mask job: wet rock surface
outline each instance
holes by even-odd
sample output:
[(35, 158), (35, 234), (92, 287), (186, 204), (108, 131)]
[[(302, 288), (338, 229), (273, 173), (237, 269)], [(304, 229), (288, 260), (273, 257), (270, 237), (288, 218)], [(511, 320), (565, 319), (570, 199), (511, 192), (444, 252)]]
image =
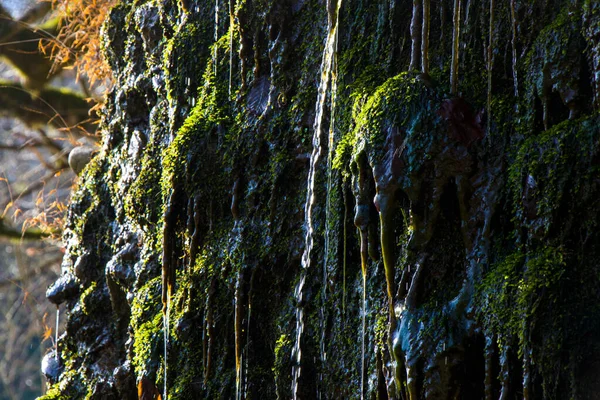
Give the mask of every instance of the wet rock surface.
[(46, 294), (47, 299), (51, 302), (57, 305), (57, 306), (67, 301), (72, 300), (76, 298), (79, 292), (80, 287), (79, 283), (75, 277), (69, 273), (64, 274), (55, 282), (47, 289)]
[[(48, 354), (44, 370), (52, 385), (47, 397), (122, 399), (136, 398), (361, 399), (587, 399), (596, 396), (591, 369), (600, 361), (600, 236), (600, 118), (598, 114), (598, 54), (600, 9), (591, 1), (491, 2), (453, 2), (432, 2), (428, 24), (421, 24), (420, 2), (414, 18), (411, 2), (346, 0), (331, 1), (223, 2), (211, 3), (160, 1), (117, 4), (111, 11), (104, 32), (105, 52), (118, 80), (104, 107), (103, 144), (81, 173), (65, 230), (65, 273), (47, 292), (54, 304), (66, 303), (67, 327), (58, 344), (59, 356)], [(422, 27), (430, 26), (428, 46), (420, 47)], [(455, 4), (462, 16), (453, 22)], [(449, 70), (458, 72), (451, 83)]]

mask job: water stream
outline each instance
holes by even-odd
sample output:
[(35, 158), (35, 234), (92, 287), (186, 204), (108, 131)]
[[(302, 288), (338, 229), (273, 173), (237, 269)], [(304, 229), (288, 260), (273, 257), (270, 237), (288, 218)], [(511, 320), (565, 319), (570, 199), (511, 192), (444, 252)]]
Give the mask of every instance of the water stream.
[[(489, 9), (489, 34), (488, 32), (489, 39), (487, 51), (487, 72), (488, 76), (487, 83), (487, 103), (488, 121), (491, 122), (491, 117), (492, 113), (491, 109), (492, 95), (492, 82), (493, 60), (494, 32), (494, 0), (490, 0)], [(491, 123), (486, 124), (488, 133), (489, 134)]]
[(229, 88), (228, 93), (231, 97), (232, 82), (233, 48), (234, 24), (234, 12), (235, 6), (234, 4), (235, 0), (229, 0), (229, 17), (230, 21), (229, 34)]
[(451, 92), (453, 95), (457, 95), (458, 87), (458, 74), (459, 62), (460, 40), (460, 20), (462, 4), (461, 5), (461, 0), (454, 0), (453, 28), (453, 39), (452, 52), (451, 75), (450, 79), (451, 87)]
[(236, 393), (235, 400), (242, 400), (242, 357), (243, 359), (242, 338), (243, 334), (242, 329), (242, 320), (243, 306), (241, 296), (242, 298), (242, 273), (239, 271), (237, 275), (234, 304), (234, 315), (235, 327), (234, 331), (235, 335), (235, 347), (236, 369)]
[(214, 40), (213, 59), (213, 63), (214, 73), (216, 77), (217, 71), (217, 48), (218, 50), (217, 44), (219, 36), (218, 35), (219, 13), (219, 0), (215, 0), (214, 27)]
[[(325, 231), (325, 238), (323, 263), (322, 292), (322, 302), (320, 312), (320, 326), (321, 332), (320, 359), (323, 366), (327, 362), (326, 344), (326, 312), (327, 292), (328, 270), (328, 265), (330, 246), (330, 234), (329, 223), (331, 219), (331, 191), (333, 183), (332, 162), (335, 143), (335, 107), (337, 92), (337, 53), (338, 31), (336, 28), (334, 37), (332, 62), (331, 71), (330, 124), (328, 136), (327, 172), (326, 195), (325, 222), (326, 226)], [(323, 373), (321, 370), (319, 382), (321, 382)]]
[[(518, 26), (516, 14), (516, 0), (511, 0), (510, 4), (511, 12), (512, 38), (511, 40), (512, 44), (512, 67), (514, 86), (514, 91), (515, 97), (519, 97), (518, 90), (518, 86), (517, 63), (517, 51), (516, 47), (517, 43), (517, 32)], [(516, 102), (517, 107), (519, 102)]]
[[(307, 183), (307, 195), (305, 205), (305, 217), (306, 223), (305, 246), (302, 258), (302, 273), (295, 290), (295, 296), (297, 301), (296, 318), (296, 337), (292, 355), (294, 360), (292, 375), (292, 395), (294, 400), (298, 399), (298, 384), (301, 374), (302, 349), (301, 344), (304, 327), (304, 311), (302, 305), (304, 297), (303, 291), (306, 280), (307, 271), (311, 266), (311, 258), (314, 240), (313, 208), (316, 202), (315, 190), (316, 174), (323, 150), (321, 139), (325, 107), (336, 49), (338, 18), (341, 0), (338, 0), (333, 11), (328, 7), (329, 12), (328, 25), (328, 33), (320, 68), (321, 74), (316, 105), (316, 114), (313, 129), (313, 149), (310, 159), (310, 165)], [(323, 282), (324, 287), (327, 282)]]
[(60, 307), (61, 306), (57, 305), (56, 313), (56, 317), (55, 336), (55, 343), (56, 355), (57, 359), (59, 359), (58, 346), (59, 330), (60, 312)]
[(167, 392), (167, 369), (168, 364), (167, 359), (168, 348), (169, 334), (169, 315), (170, 307), (168, 303), (167, 306), (166, 311), (163, 315), (163, 323), (164, 345), (163, 349), (164, 365), (163, 363), (164, 369), (164, 374), (163, 378), (164, 380), (163, 395), (163, 399), (166, 400), (168, 399)]

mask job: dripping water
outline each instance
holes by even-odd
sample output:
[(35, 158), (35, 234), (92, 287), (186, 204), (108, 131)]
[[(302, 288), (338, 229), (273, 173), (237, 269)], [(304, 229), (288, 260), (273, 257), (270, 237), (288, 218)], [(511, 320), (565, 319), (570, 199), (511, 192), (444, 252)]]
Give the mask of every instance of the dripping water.
[(56, 356), (58, 360), (58, 346), (59, 330), (60, 312), (60, 308), (58, 304), (57, 306), (56, 313), (56, 317), (55, 336), (55, 344)]
[(214, 73), (216, 77), (217, 71), (217, 49), (218, 35), (219, 13), (219, 0), (215, 0), (214, 26), (214, 39), (213, 62)]
[(179, 194), (177, 187), (175, 187), (169, 196), (164, 214), (162, 268), (162, 300), (163, 328), (164, 344), (163, 348), (164, 366), (164, 400), (167, 400), (167, 381), (169, 333), (170, 309), (171, 297), (175, 282), (175, 272), (176, 264), (174, 260), (174, 243), (172, 243), (174, 218), (174, 199), (178, 198)]
[[(327, 357), (325, 345), (326, 339), (326, 310), (328, 271), (328, 257), (330, 245), (330, 230), (327, 228), (331, 218), (331, 191), (333, 175), (332, 172), (332, 165), (335, 135), (335, 107), (337, 92), (337, 62), (338, 40), (338, 34), (339, 30), (335, 29), (331, 70), (331, 93), (330, 124), (328, 135), (327, 177), (326, 191), (325, 242), (324, 247), (322, 287), (322, 303), (320, 313), (321, 343), (320, 344), (320, 357), (322, 365), (326, 365)], [(322, 381), (323, 370), (321, 370), (319, 380)]]
[(235, 292), (234, 305), (235, 337), (235, 342), (236, 386), (236, 400), (242, 400), (242, 344), (241, 346), (243, 333), (242, 330), (242, 289), (242, 272), (238, 272)]
[(412, 71), (417, 69), (418, 67), (419, 50), (420, 48), (419, 42), (421, 33), (421, 24), (420, 26), (421, 18), (421, 0), (413, 0), (412, 14), (412, 18), (410, 26), (410, 33), (412, 41), (411, 50), (411, 57), (409, 69)]
[(360, 237), (360, 251), (362, 282), (362, 301), (361, 314), (362, 314), (360, 335), (361, 337), (361, 343), (360, 394), (362, 400), (364, 395), (365, 361), (366, 346), (365, 342), (366, 322), (366, 305), (367, 279), (367, 269), (369, 245), (368, 235), (369, 229), (369, 216), (370, 212), (368, 203), (365, 203), (366, 197), (364, 191), (365, 172), (363, 168), (359, 168), (358, 187), (354, 224), (358, 229)]
[[(305, 204), (305, 215), (306, 223), (305, 246), (301, 262), (302, 270), (300, 279), (295, 289), (295, 295), (297, 303), (296, 318), (296, 337), (292, 355), (294, 363), (292, 374), (292, 395), (294, 400), (298, 399), (298, 384), (301, 373), (301, 362), (302, 358), (301, 341), (304, 328), (303, 297), (303, 288), (306, 281), (307, 270), (311, 267), (311, 255), (314, 242), (313, 213), (313, 208), (315, 204), (315, 177), (322, 150), (321, 137), (323, 117), (336, 46), (339, 10), (342, 0), (337, 0), (334, 12), (329, 14), (328, 23), (328, 33), (320, 70), (321, 74), (316, 105), (316, 112), (313, 130), (313, 149), (310, 159), (310, 165), (307, 183), (307, 196)], [(332, 2), (336, 0), (328, 0)]]
[(491, 106), (492, 79), (493, 59), (493, 55), (494, 37), (493, 33), (494, 17), (494, 0), (490, 0), (489, 11), (489, 39), (487, 51), (487, 72), (488, 76), (487, 89), (487, 100), (488, 124), (487, 122), (488, 136), (491, 124)]
[[(365, 341), (366, 331), (366, 303), (367, 281), (367, 260), (366, 254), (368, 250), (361, 249), (361, 265), (363, 282), (362, 299), (362, 316), (361, 339), (361, 394), (360, 398), (363, 400), (365, 391), (365, 378), (366, 370), (365, 355), (366, 345)], [(366, 233), (361, 233), (361, 238), (364, 237), (366, 238)], [(365, 243), (360, 246), (367, 246), (365, 239)]]
[(168, 400), (167, 393), (167, 366), (168, 364), (167, 359), (169, 335), (169, 320), (170, 306), (168, 301), (166, 307), (166, 311), (163, 315), (163, 329), (164, 339), (163, 337), (164, 343), (163, 351), (164, 363), (164, 373), (163, 380), (164, 378), (163, 399)]
[[(516, 5), (516, 0), (511, 0), (510, 5), (511, 9), (512, 29), (512, 67), (514, 87), (514, 91), (515, 97), (518, 97), (518, 88), (517, 63), (517, 51), (516, 47), (517, 41), (517, 30)], [(517, 106), (518, 108), (518, 102), (516, 102)]]
[(347, 224), (348, 216), (347, 193), (344, 187), (343, 191), (344, 207), (343, 239), (343, 276), (342, 299), (342, 324), (345, 320), (344, 318), (345, 316), (346, 292), (346, 274), (347, 252)]
[(461, 0), (454, 0), (453, 30), (452, 60), (451, 67), (451, 90), (452, 94), (457, 95), (458, 77), (459, 60), (460, 38), (460, 26), (461, 4)]
[(250, 348), (250, 328), (251, 318), (252, 300), (253, 290), (254, 274), (255, 270), (252, 275), (250, 279), (250, 288), (247, 294), (247, 316), (245, 338), (246, 336), (246, 343), (245, 348), (246, 356), (243, 360), (243, 374), (244, 379), (243, 388), (243, 398), (246, 399), (248, 390), (248, 381), (246, 377), (248, 376), (248, 350), (246, 350)]
[(430, 74), (429, 73), (429, 42), (430, 20), (430, 0), (423, 0), (422, 9), (423, 18), (422, 25), (421, 52), (421, 57), (422, 65), (421, 72), (426, 75)]
[(234, 0), (229, 0), (229, 15), (230, 21), (229, 44), (229, 91), (228, 93), (231, 97), (232, 81), (232, 76), (233, 54), (233, 46), (234, 24)]

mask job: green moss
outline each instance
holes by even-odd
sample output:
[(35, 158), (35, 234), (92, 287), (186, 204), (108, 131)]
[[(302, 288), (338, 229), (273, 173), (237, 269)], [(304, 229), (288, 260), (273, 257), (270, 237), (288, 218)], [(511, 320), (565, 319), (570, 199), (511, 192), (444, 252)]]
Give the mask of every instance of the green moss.
[[(197, 95), (197, 88), (201, 87), (206, 64), (211, 56), (211, 47), (214, 27), (209, 18), (199, 18), (182, 26), (169, 41), (164, 54), (163, 69), (166, 76), (166, 89), (169, 102), (182, 105), (188, 102), (182, 101), (184, 96), (194, 99)], [(202, 7), (202, 12), (208, 14), (212, 11), (209, 7)]]
[(492, 332), (497, 335), (500, 347), (508, 345), (516, 338), (519, 344), (519, 351), (522, 352), (525, 347), (532, 348), (528, 334), (538, 322), (537, 309), (542, 303), (549, 307), (557, 301), (560, 294), (560, 283), (566, 267), (564, 260), (563, 249), (548, 247), (533, 254), (525, 255), (519, 251), (507, 256), (501, 261), (493, 266), (478, 289), (477, 302), (481, 306), (479, 316), (487, 332)]
[(292, 347), (292, 341), (288, 335), (282, 334), (276, 342), (274, 352), (275, 361), (273, 365), (272, 372), (275, 377), (276, 386), (279, 387), (283, 385), (281, 374), (288, 370), (289, 362), (290, 357), (291, 359)]
[[(576, 200), (589, 201), (591, 180), (600, 169), (592, 162), (600, 149), (598, 141), (600, 134), (598, 117), (594, 116), (572, 121), (566, 121), (539, 135), (531, 137), (522, 144), (514, 161), (509, 168), (509, 184), (513, 195), (515, 223), (535, 229), (544, 228), (542, 233), (547, 234), (555, 223), (560, 223), (557, 213), (560, 208), (565, 206), (565, 202)], [(525, 207), (534, 208), (528, 211)]]
[(61, 376), (60, 382), (52, 385), (44, 395), (35, 400), (69, 400), (80, 397), (84, 390), (82, 380), (82, 376), (75, 370), (67, 368), (71, 366), (68, 363), (64, 373)]
[(162, 318), (161, 285), (161, 280), (159, 276), (151, 280), (137, 291), (131, 307), (131, 323), (134, 333), (134, 346), (133, 364), (137, 376), (144, 374), (151, 376), (156, 373), (158, 367), (157, 362), (159, 351), (163, 343)]
[[(129, 188), (124, 199), (123, 206), (128, 217), (136, 221), (143, 227), (147, 228), (157, 224), (161, 216), (162, 207), (160, 182), (161, 174), (160, 152), (156, 144), (152, 142), (149, 147), (144, 153), (141, 164), (141, 169), (139, 174)], [(144, 207), (140, 208), (143, 203)]]
[(59, 388), (53, 387), (48, 390), (44, 395), (37, 398), (36, 400), (66, 400), (69, 398), (63, 394), (62, 393)]
[(334, 165), (337, 169), (343, 164), (343, 160), (347, 160), (350, 152), (355, 155), (365, 148), (372, 164), (378, 164), (384, 156), (384, 149), (389, 129), (398, 128), (404, 136), (406, 148), (405, 152), (408, 162), (406, 172), (411, 173), (419, 169), (428, 150), (434, 141), (435, 133), (439, 124), (439, 117), (436, 112), (441, 102), (437, 95), (412, 73), (401, 73), (385, 82), (376, 88), (372, 95), (366, 96), (368, 86), (359, 86), (355, 95), (355, 100), (352, 113), (355, 126), (350, 134), (346, 135), (341, 141), (336, 151)]
[[(525, 84), (525, 94), (521, 99), (520, 107), (523, 116), (520, 126), (520, 130), (525, 136), (529, 136), (530, 132), (545, 128), (535, 125), (536, 101), (536, 96), (545, 108), (552, 92), (558, 93), (563, 103), (567, 104), (571, 108), (580, 107), (578, 96), (580, 88), (579, 83), (581, 72), (581, 54), (583, 50), (581, 36), (581, 19), (580, 10), (574, 10), (568, 6), (562, 9), (553, 22), (545, 27), (538, 35), (526, 57), (521, 69)], [(550, 115), (550, 111), (545, 109), (546, 117), (545, 123), (550, 124), (556, 119), (557, 115)]]
[(94, 312), (95, 302), (94, 304), (93, 294), (97, 287), (97, 282), (94, 281), (80, 296), (80, 301), (83, 313), (87, 315)]

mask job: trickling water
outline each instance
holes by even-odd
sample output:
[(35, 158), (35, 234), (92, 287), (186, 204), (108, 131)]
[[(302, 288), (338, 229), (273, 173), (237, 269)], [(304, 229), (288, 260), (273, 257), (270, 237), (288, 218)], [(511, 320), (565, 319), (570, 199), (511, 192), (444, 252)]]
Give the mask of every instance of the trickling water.
[(170, 304), (175, 283), (176, 261), (175, 261), (173, 237), (174, 237), (173, 227), (174, 223), (174, 201), (179, 195), (179, 191), (175, 188), (169, 196), (164, 214), (163, 237), (162, 272), (162, 284), (163, 324), (164, 346), (163, 350), (164, 362), (164, 400), (167, 400), (167, 356), (169, 340)]
[(235, 347), (236, 369), (236, 400), (240, 400), (242, 396), (242, 345), (241, 347), (242, 339), (242, 303), (241, 299), (242, 293), (242, 276), (241, 272), (238, 272), (235, 294), (234, 316), (235, 326)]
[(360, 398), (363, 399), (365, 382), (365, 352), (366, 346), (365, 342), (366, 322), (366, 313), (367, 271), (369, 244), (368, 236), (369, 226), (369, 205), (365, 204), (364, 185), (362, 187), (364, 170), (360, 169), (359, 176), (358, 192), (355, 217), (354, 222), (359, 231), (360, 237), (360, 250), (362, 281), (362, 310), (361, 337), (361, 358), (360, 379), (361, 385), (360, 394)]
[(429, 74), (429, 42), (430, 20), (430, 0), (423, 0), (422, 10), (423, 14), (422, 29), (421, 48), (421, 52), (422, 66), (421, 70), (423, 74)]
[[(252, 307), (251, 300), (252, 287), (248, 294), (247, 314), (246, 333), (245, 331), (246, 339), (246, 344), (245, 349), (247, 349), (250, 347), (250, 331), (251, 311)], [(246, 357), (242, 359), (244, 367), (243, 376), (246, 377), (248, 376), (248, 361), (247, 350), (246, 351)], [(247, 394), (248, 384), (247, 379), (244, 379), (243, 390), (243, 398), (247, 398)]]
[(301, 373), (301, 362), (302, 358), (301, 343), (304, 328), (303, 297), (303, 288), (306, 281), (306, 275), (311, 263), (311, 255), (314, 242), (313, 213), (313, 208), (315, 204), (315, 177), (322, 150), (321, 138), (323, 117), (336, 46), (339, 10), (341, 5), (341, 0), (337, 0), (334, 11), (329, 13), (328, 24), (328, 33), (321, 65), (321, 74), (316, 105), (316, 112), (313, 130), (313, 149), (310, 159), (310, 165), (307, 184), (307, 196), (305, 204), (306, 233), (305, 238), (305, 247), (302, 258), (302, 274), (294, 292), (297, 301), (296, 320), (296, 337), (292, 355), (294, 363), (292, 374), (292, 394), (294, 400), (298, 398), (298, 384)]
[(230, 20), (229, 45), (229, 89), (228, 93), (231, 97), (232, 81), (232, 75), (233, 53), (233, 46), (234, 24), (234, 0), (229, 0), (229, 16)]
[(348, 215), (347, 194), (345, 189), (343, 196), (344, 200), (344, 212), (343, 235), (343, 275), (342, 298), (342, 323), (344, 322), (345, 314), (346, 292), (346, 273), (347, 251), (347, 225)]
[(489, 131), (491, 124), (491, 103), (492, 81), (493, 57), (494, 35), (493, 36), (494, 14), (494, 0), (490, 0), (489, 11), (489, 39), (487, 51), (487, 71), (488, 75), (487, 90), (487, 106), (488, 118), (487, 129), (489, 135)]
[[(516, 0), (511, 0), (510, 5), (511, 9), (512, 29), (512, 67), (514, 86), (514, 91), (515, 97), (518, 97), (518, 81), (516, 63), (517, 65), (517, 52), (516, 48), (517, 34), (516, 4)], [(518, 102), (515, 103), (518, 105)]]
[(59, 330), (60, 310), (59, 304), (58, 306), (57, 304), (56, 314), (56, 318), (55, 337), (55, 345), (57, 357), (58, 357), (58, 346)]
[(214, 43), (213, 58), (213, 63), (214, 73), (216, 76), (217, 70), (217, 47), (216, 43), (218, 42), (218, 35), (219, 13), (219, 0), (215, 0), (215, 7), (214, 22), (215, 20), (214, 27), (214, 39), (215, 45)]
[[(327, 357), (325, 345), (326, 339), (325, 333), (326, 331), (326, 312), (328, 269), (328, 258), (330, 243), (330, 231), (327, 227), (331, 217), (331, 196), (332, 180), (333, 176), (332, 171), (332, 165), (335, 135), (335, 110), (337, 91), (337, 61), (338, 29), (336, 29), (334, 39), (331, 72), (331, 92), (330, 125), (328, 135), (327, 179), (326, 190), (326, 208), (325, 225), (326, 223), (325, 236), (322, 287), (322, 303), (320, 313), (321, 343), (320, 344), (320, 358), (323, 365), (327, 362)], [(319, 377), (322, 382), (322, 370)]]
[[(366, 331), (366, 301), (367, 281), (366, 254), (363, 257), (362, 253), (366, 253), (361, 249), (361, 254), (362, 276), (363, 280), (362, 307), (362, 318), (361, 341), (361, 400), (364, 399), (365, 387), (366, 364), (365, 359), (365, 353), (366, 345), (365, 341)], [(361, 238), (363, 235), (361, 232)]]
[(163, 315), (163, 322), (164, 346), (163, 350), (164, 354), (163, 353), (164, 361), (164, 375), (163, 377), (164, 381), (163, 396), (164, 400), (167, 400), (167, 367), (168, 363), (167, 362), (167, 358), (169, 334), (168, 329), (169, 331), (169, 306), (167, 306), (167, 311)]
[(420, 46), (419, 43), (421, 35), (421, 25), (420, 27), (421, 19), (421, 0), (413, 0), (412, 14), (412, 18), (410, 26), (410, 32), (412, 41), (411, 52), (411, 57), (409, 69), (412, 71), (418, 69), (418, 62)]
[(451, 71), (451, 93), (457, 95), (458, 77), (459, 59), (460, 37), (460, 26), (461, 4), (461, 0), (454, 0), (453, 34), (452, 58)]

